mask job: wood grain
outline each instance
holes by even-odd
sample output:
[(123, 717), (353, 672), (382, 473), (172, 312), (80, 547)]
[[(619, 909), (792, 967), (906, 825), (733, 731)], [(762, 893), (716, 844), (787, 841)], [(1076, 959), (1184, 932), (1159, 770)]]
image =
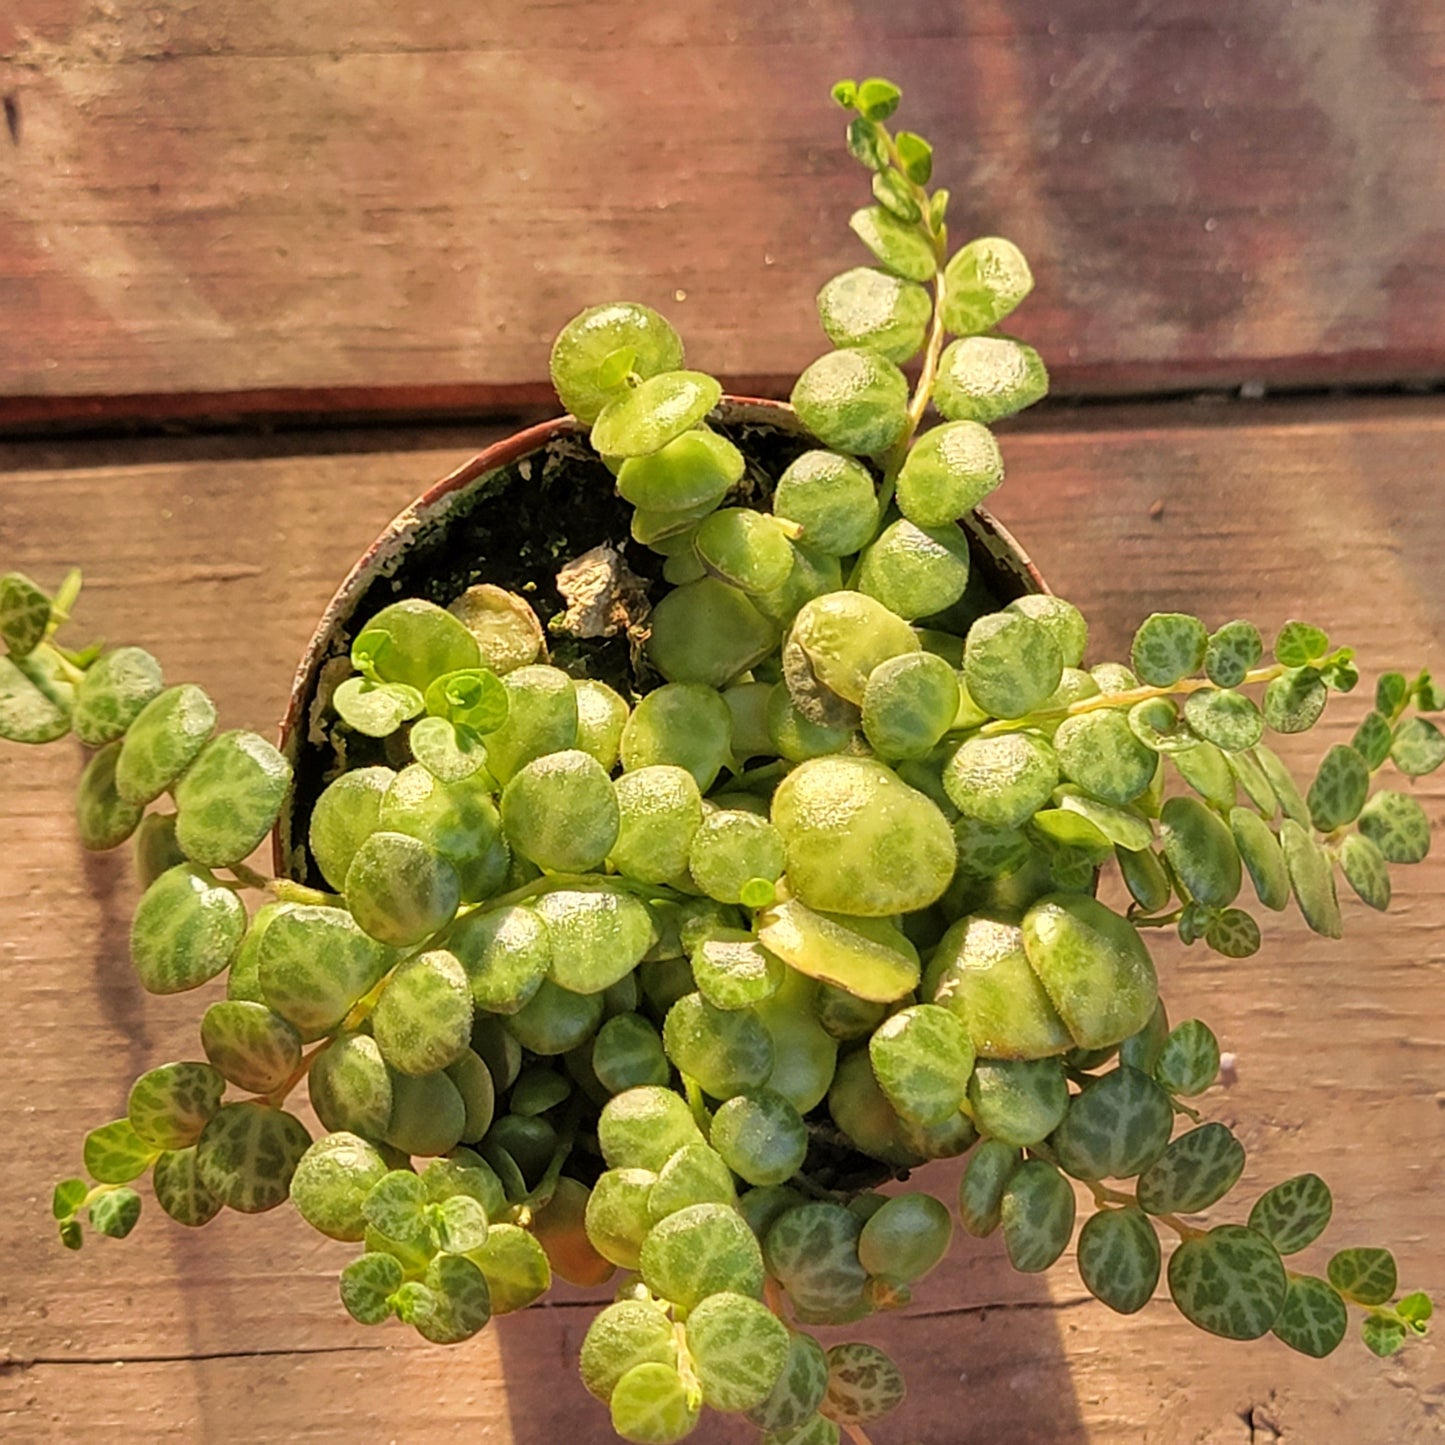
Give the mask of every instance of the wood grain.
[(1418, 380), (1445, 375), (1445, 21), (1436, 0), (1326, 0), (1264, 6), (1249, 0), (982, 0), (973, 4), (677, 0), (645, 8), (615, 0), (480, 5), (452, 0), (411, 8), (364, 0), (345, 9), (224, 0), (202, 5), (111, 6), (94, 0), (14, 0), (0, 19), (0, 86), (14, 123), (0, 138), (1, 419), (421, 408), (474, 409), (539, 400), (549, 337), (582, 306), (621, 295), (665, 307), (686, 333), (695, 360), (743, 389), (777, 390), (822, 348), (811, 299), (826, 276), (866, 259), (846, 231), (846, 215), (868, 198), (861, 173), (843, 152), (827, 86), (843, 72), (893, 74), (906, 85), (906, 123), (936, 140), (958, 236), (1002, 231), (1026, 247), (1041, 284), (1016, 325), (1042, 349), (1063, 394)]
[[(155, 1062), (193, 1054), (196, 999), (144, 997), (124, 961), (132, 889), (125, 859), (81, 853), (65, 805), (80, 759), (68, 746), (0, 752), (0, 1014), (8, 1030), (0, 1061), (9, 1157), (0, 1184), (0, 1434), (18, 1441), (71, 1440), (99, 1432), (182, 1440), (605, 1440), (604, 1416), (576, 1382), (572, 1362), (588, 1316), (574, 1295), (498, 1324), (474, 1344), (446, 1352), (346, 1322), (333, 1293), (342, 1248), (318, 1239), (288, 1213), (220, 1219), (197, 1235), (149, 1215), (130, 1242), (93, 1241), (79, 1257), (58, 1249), (45, 1211), (51, 1181), (75, 1169), (82, 1131), (120, 1112), (130, 1078)], [(1094, 656), (1118, 655), (1148, 610), (1187, 607), (1213, 624), (1243, 614), (1270, 628), (1292, 615), (1321, 620), (1376, 668), (1445, 660), (1445, 596), (1438, 582), (1445, 527), (1435, 485), (1445, 459), (1445, 411), (1421, 402), (1340, 406), (1159, 407), (1091, 412), (1073, 425), (1005, 437), (1010, 476), (997, 508), (1054, 584), (1094, 618)], [(483, 433), (380, 438), (391, 449), (359, 454), (364, 438), (267, 443), (156, 442), (129, 460), (105, 444), (12, 446), (0, 452), (0, 559), (49, 581), (72, 559), (87, 565), (84, 625), (155, 649), (172, 675), (202, 681), (228, 721), (266, 727), (279, 715), (292, 665), (324, 600), (360, 547), (422, 486), (492, 438)], [(1044, 1278), (1013, 1275), (997, 1242), (963, 1240), (906, 1313), (859, 1331), (897, 1350), (913, 1385), (906, 1409), (874, 1435), (879, 1444), (1242, 1445), (1249, 1441), (1422, 1442), (1438, 1439), (1445, 1414), (1445, 1375), (1437, 1345), (1380, 1364), (1354, 1343), (1321, 1367), (1270, 1343), (1232, 1346), (1189, 1330), (1162, 1299), (1127, 1321), (1088, 1301), (1069, 1260)], [(1251, 1153), (1241, 1198), (1302, 1168), (1320, 1167), (1337, 1193), (1330, 1243), (1391, 1242), (1412, 1285), (1444, 1291), (1445, 874), (1439, 857), (1396, 873), (1397, 901), (1386, 919), (1351, 910), (1346, 942), (1316, 940), (1291, 916), (1272, 923), (1265, 951), (1241, 964), (1165, 942), (1156, 950), (1174, 1016), (1205, 1016), (1237, 1058), (1237, 1082), (1205, 1097), (1205, 1114), (1235, 1126)], [(1367, 702), (1352, 696), (1296, 752), (1301, 759), (1348, 735)], [(1417, 790), (1435, 823), (1445, 820), (1445, 787), (1437, 776)], [(697, 1435), (707, 1445), (744, 1441), (747, 1432), (721, 1421)], [(955, 1170), (939, 1166), (937, 1186), (946, 1198)]]

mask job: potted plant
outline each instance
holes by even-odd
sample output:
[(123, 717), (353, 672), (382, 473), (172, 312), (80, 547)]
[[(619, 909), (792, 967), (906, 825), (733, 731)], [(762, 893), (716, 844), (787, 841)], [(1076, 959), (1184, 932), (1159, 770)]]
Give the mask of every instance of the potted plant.
[[(888, 127), (899, 90), (875, 79), (834, 89), (876, 197), (851, 223), (878, 263), (836, 276), (818, 295), (831, 349), (800, 376), (789, 408), (724, 398), (659, 314), (625, 302), (590, 308), (557, 337), (552, 375), (571, 420), (527, 432), (448, 478), (386, 532), (339, 591), (303, 661), (280, 749), (250, 731), (219, 733), (211, 700), (136, 648), (73, 648), (59, 639), (80, 587), (74, 575), (52, 597), (18, 573), (0, 579), (0, 735), (24, 744), (75, 736), (90, 749), (76, 814), (87, 847), (133, 846), (144, 883), (130, 948), (142, 984), (162, 994), (208, 985), (198, 1060), (159, 1064), (137, 1079), (123, 1116), (85, 1137), (85, 1177), (62, 1181), (52, 1203), (63, 1243), (134, 1229), (146, 1173), (159, 1208), (185, 1226), (292, 1202), (308, 1224), (337, 1241), (342, 1304), (363, 1324), (399, 1319), (436, 1343), (457, 1343), (544, 1294), (552, 1276), (617, 1289), (586, 1334), (580, 1370), (625, 1440), (681, 1440), (706, 1408), (745, 1413), (773, 1445), (858, 1440), (904, 1396), (902, 1375), (878, 1347), (813, 1335), (906, 1304), (962, 1228), (1000, 1236), (1017, 1270), (1046, 1270), (1075, 1238), (1084, 1284), (1110, 1309), (1141, 1310), (1163, 1277), (1179, 1311), (1206, 1332), (1328, 1355), (1358, 1318), (1366, 1346), (1384, 1356), (1427, 1327), (1430, 1300), (1399, 1289), (1393, 1255), (1373, 1246), (1298, 1260), (1329, 1224), (1329, 1187), (1313, 1172), (1280, 1182), (1208, 1229), (1190, 1219), (1226, 1199), (1245, 1166), (1239, 1139), (1188, 1103), (1216, 1079), (1220, 1046), (1204, 1021), (1168, 1019), (1144, 937), (1157, 927), (1234, 958), (1261, 946), (1256, 912), (1296, 906), (1317, 933), (1340, 935), (1337, 875), (1371, 908), (1389, 904), (1389, 865), (1422, 861), (1431, 842), (1424, 810), (1381, 770), (1417, 777), (1445, 762), (1432, 679), (1387, 672), (1352, 743), (1331, 748), (1302, 788), (1263, 738), (1304, 731), (1359, 678), (1351, 652), (1297, 621), (1266, 645), (1253, 625), (1155, 613), (1140, 625), (1129, 661), (1085, 663), (1087, 627), (978, 506), (1004, 479), (991, 424), (1039, 400), (1048, 382), (1038, 354), (999, 329), (1033, 284), (1016, 247), (985, 237), (952, 252), (926, 140)], [(967, 1155), (957, 1204), (929, 1193), (928, 1161)], [(1102, 867), (1116, 868), (1131, 901), (1116, 910), (1094, 896)], [(275, 878), (247, 861), (274, 828)], [(321, 1130), (294, 1112), (304, 1087)]]

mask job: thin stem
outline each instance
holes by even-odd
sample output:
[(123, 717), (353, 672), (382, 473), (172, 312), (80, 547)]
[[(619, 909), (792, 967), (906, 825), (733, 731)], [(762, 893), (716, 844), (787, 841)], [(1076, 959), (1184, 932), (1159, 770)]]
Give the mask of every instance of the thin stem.
[(329, 1037), (320, 1042), (309, 1054), (304, 1055), (296, 1067), (283, 1083), (268, 1095), (263, 1096), (264, 1102), (274, 1108), (280, 1108), (293, 1090), (308, 1074), (317, 1057), (329, 1047), (334, 1040)]
[(776, 1279), (767, 1274), (764, 1280), (764, 1290), (765, 1302), (770, 1310), (781, 1319), (786, 1319), (786, 1301), (781, 1288)]
[(543, 1209), (551, 1200), (562, 1171), (576, 1140), (580, 1119), (580, 1097), (576, 1097), (570, 1104), (550, 1161), (536, 1188), (527, 1197), (524, 1207), (534, 1212)]
[(1183, 915), (1183, 907), (1168, 913), (1155, 915), (1130, 914), (1128, 920), (1135, 928), (1154, 927), (1168, 927), (1177, 923)]
[(243, 863), (236, 863), (229, 866), (230, 873), (246, 888), (265, 891), (274, 891), (276, 881), (267, 877)]
[(685, 1324), (678, 1320), (673, 1326), (677, 1354), (676, 1359), (676, 1370), (683, 1384), (689, 1400), (701, 1402), (703, 1393), (701, 1383), (696, 1371), (693, 1357), (688, 1347)]
[(78, 667), (57, 648), (50, 644), (42, 643), (45, 650), (53, 655), (59, 669), (67, 681), (73, 685), (79, 685), (85, 678), (85, 670)]
[(906, 454), (907, 447), (921, 422), (931, 400), (936, 381), (939, 362), (946, 334), (943, 313), (946, 291), (945, 272), (939, 267), (934, 276), (934, 302), (933, 315), (920, 374), (908, 410), (909, 424), (902, 441), (894, 448)]
[(681, 1077), (685, 1089), (687, 1100), (695, 1122), (705, 1138), (710, 1134), (712, 1120), (706, 1106), (703, 1090), (697, 1080), (683, 1073)]
[(268, 880), (264, 885), (279, 901), (322, 906), (338, 906), (342, 902), (340, 895), (312, 888), (289, 879)]
[[(1133, 1192), (1118, 1190), (1096, 1181), (1082, 1180), (1093, 1196), (1096, 1207), (1138, 1205), (1137, 1195)], [(1207, 1232), (1184, 1223), (1174, 1214), (1149, 1215), (1154, 1221), (1164, 1224), (1178, 1234), (1181, 1239), (1202, 1238)], [(1061, 1167), (1053, 1151), (1043, 1144), (1029, 1145), (1027, 1152), (1052, 1164), (1056, 1167)]]
[[(1040, 723), (1087, 713), (1098, 710), (1124, 708), (1152, 699), (1187, 695), (1199, 691), (1216, 689), (1216, 684), (1206, 678), (1187, 678), (1165, 687), (1143, 686), (1118, 692), (1083, 698), (1065, 707), (1039, 710), (1017, 719), (999, 719), (977, 728), (977, 735), (987, 736), (1016, 731), (1035, 726)], [(1269, 682), (1281, 676), (1287, 669), (1280, 663), (1250, 671), (1239, 685), (1244, 686)]]

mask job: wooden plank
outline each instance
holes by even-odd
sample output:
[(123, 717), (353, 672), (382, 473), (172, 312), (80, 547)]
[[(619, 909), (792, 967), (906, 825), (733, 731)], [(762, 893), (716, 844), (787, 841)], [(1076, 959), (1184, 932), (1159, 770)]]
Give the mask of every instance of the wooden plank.
[(483, 408), (540, 399), (549, 337), (581, 306), (622, 295), (665, 307), (687, 334), (694, 358), (741, 389), (779, 390), (821, 347), (811, 300), (822, 279), (864, 259), (844, 223), (867, 189), (841, 147), (826, 88), (841, 72), (894, 74), (907, 86), (907, 123), (936, 140), (959, 235), (1003, 231), (1032, 255), (1040, 287), (1017, 326), (1042, 349), (1063, 394), (1435, 379), (1445, 373), (1445, 20), (1434, 0), (1327, 0), (1301, 7), (1218, 0), (946, 6), (910, 0), (874, 10), (835, 0), (800, 6), (702, 0), (641, 8), (615, 0), (520, 4), (351, 5), (344, 27), (314, 8), (225, 0), (204, 6), (75, 7), (66, 0), (17, 0), (0, 23), (0, 86), (14, 124), (0, 140), (0, 299), (6, 318), (0, 418), (10, 424), (81, 417)]
[[(53, 1244), (45, 1207), (51, 1180), (73, 1171), (83, 1129), (119, 1112), (131, 1077), (154, 1062), (194, 1054), (195, 999), (143, 997), (123, 961), (132, 889), (124, 859), (82, 855), (64, 801), (79, 759), (68, 747), (0, 751), (0, 1013), (9, 1028), (0, 1067), (11, 1163), (0, 1181), (0, 1432), (18, 1441), (74, 1439), (103, 1428), (184, 1440), (474, 1438), (498, 1442), (604, 1438), (603, 1418), (571, 1373), (587, 1313), (568, 1302), (509, 1319), (458, 1351), (427, 1350), (396, 1330), (365, 1332), (342, 1318), (333, 1289), (341, 1248), (319, 1240), (288, 1214), (219, 1219), (199, 1236), (150, 1216), (126, 1244), (95, 1240), (77, 1257)], [(1372, 668), (1442, 659), (1445, 607), (1437, 576), (1445, 529), (1433, 484), (1445, 459), (1445, 409), (1421, 402), (1328, 407), (1152, 408), (1085, 414), (1077, 428), (1006, 437), (1010, 476), (997, 508), (1057, 587), (1095, 619), (1095, 655), (1119, 655), (1149, 609), (1187, 607), (1215, 623), (1242, 614), (1270, 628), (1292, 615), (1322, 620)], [(0, 453), (0, 558), (46, 579), (72, 559), (87, 564), (86, 625), (155, 648), (173, 675), (203, 681), (229, 720), (265, 727), (280, 711), (292, 664), (326, 595), (364, 543), (420, 485), (456, 465), (469, 447), (417, 450), (415, 435), (378, 454), (249, 455), (216, 439), (152, 445), (136, 462), (117, 461), (114, 445), (11, 447)], [(875, 1438), (949, 1445), (1007, 1438), (1029, 1445), (1231, 1445), (1267, 1438), (1420, 1442), (1437, 1438), (1445, 1391), (1438, 1353), (1424, 1348), (1382, 1365), (1353, 1343), (1323, 1367), (1272, 1344), (1233, 1346), (1190, 1331), (1162, 1299), (1126, 1321), (1089, 1302), (1069, 1261), (1043, 1278), (1013, 1275), (997, 1242), (962, 1240), (906, 1313), (857, 1332), (895, 1347), (914, 1387), (907, 1408)], [(1445, 1165), (1440, 1143), (1445, 889), (1438, 858), (1396, 874), (1397, 899), (1388, 919), (1351, 909), (1346, 943), (1316, 940), (1292, 917), (1273, 920), (1264, 952), (1239, 964), (1163, 941), (1156, 950), (1174, 1016), (1205, 1016), (1237, 1057), (1237, 1082), (1204, 1098), (1205, 1114), (1235, 1126), (1251, 1153), (1241, 1198), (1304, 1168), (1320, 1167), (1337, 1192), (1331, 1243), (1391, 1242), (1411, 1283), (1444, 1290)], [(1347, 737), (1368, 700), (1345, 698), (1297, 756)], [(1445, 785), (1438, 776), (1417, 790), (1434, 820), (1445, 817)], [(697, 1437), (707, 1445), (748, 1438), (721, 1421)], [(955, 1169), (939, 1165), (937, 1187), (948, 1198)]]

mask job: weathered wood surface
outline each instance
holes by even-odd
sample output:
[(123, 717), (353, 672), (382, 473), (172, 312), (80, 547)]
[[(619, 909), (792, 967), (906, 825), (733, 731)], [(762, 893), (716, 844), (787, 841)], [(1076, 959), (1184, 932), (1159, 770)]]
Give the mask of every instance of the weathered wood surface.
[(1041, 347), (1064, 392), (1439, 378), (1445, 369), (1445, 22), (1438, 1), (988, 0), (975, 4), (675, 0), (647, 7), (610, 0), (507, 4), (277, 6), (250, 0), (115, 6), (96, 0), (13, 0), (0, 15), (0, 81), (10, 133), (0, 135), (0, 418), (471, 406), (536, 399), (551, 335), (581, 306), (622, 295), (666, 307), (704, 367), (777, 388), (822, 348), (811, 297), (827, 275), (866, 259), (844, 222), (868, 198), (863, 174), (844, 154), (826, 87), (842, 73), (894, 75), (906, 86), (906, 124), (936, 140), (959, 236), (1002, 231), (1031, 254), (1041, 286), (1017, 326)]
[[(572, 1362), (589, 1314), (569, 1302), (509, 1319), (451, 1352), (349, 1324), (335, 1299), (334, 1273), (346, 1250), (318, 1239), (288, 1212), (222, 1219), (195, 1235), (152, 1215), (126, 1244), (95, 1240), (77, 1257), (55, 1244), (46, 1207), (51, 1181), (75, 1170), (82, 1131), (120, 1112), (130, 1078), (155, 1062), (195, 1054), (196, 999), (144, 997), (124, 961), (132, 887), (124, 858), (85, 856), (74, 841), (66, 804), (80, 761), (71, 746), (0, 753), (0, 1007), (7, 1157), (0, 1187), (0, 1435), (23, 1442), (95, 1436), (215, 1441), (368, 1440), (599, 1441), (605, 1418), (576, 1382)], [(1302, 406), (1144, 408), (1005, 439), (1011, 474), (997, 507), (1055, 585), (1095, 618), (1094, 655), (1118, 655), (1149, 609), (1187, 607), (1214, 623), (1245, 614), (1270, 627), (1293, 615), (1324, 620), (1376, 667), (1445, 660), (1444, 519), (1436, 488), (1445, 457), (1445, 411), (1422, 403), (1358, 404), (1329, 411)], [(204, 682), (229, 720), (265, 727), (280, 713), (292, 665), (324, 600), (356, 552), (414, 492), (489, 436), (403, 437), (371, 456), (343, 437), (311, 455), (250, 455), (222, 441), (159, 443), (119, 464), (110, 445), (12, 447), (0, 453), (0, 558), (48, 581), (72, 559), (87, 565), (86, 626), (154, 648), (172, 675)], [(895, 1348), (913, 1383), (909, 1404), (874, 1439), (928, 1445), (1246, 1445), (1247, 1441), (1426, 1442), (1441, 1436), (1445, 1380), (1438, 1344), (1381, 1364), (1354, 1342), (1323, 1366), (1269, 1342), (1230, 1346), (1185, 1327), (1162, 1298), (1128, 1321), (1088, 1301), (1069, 1261), (1044, 1278), (1013, 1275), (998, 1243), (963, 1239), (908, 1312), (860, 1331)], [(1265, 951), (1241, 964), (1165, 942), (1157, 950), (1173, 1014), (1205, 1016), (1238, 1058), (1238, 1082), (1207, 1095), (1204, 1113), (1237, 1127), (1251, 1154), (1241, 1197), (1303, 1168), (1320, 1167), (1337, 1190), (1332, 1243), (1392, 1242), (1410, 1283), (1445, 1291), (1445, 1093), (1445, 872), (1440, 857), (1396, 874), (1397, 900), (1388, 919), (1352, 909), (1345, 943), (1318, 941), (1292, 917), (1272, 924)], [(1367, 702), (1345, 698), (1300, 754), (1346, 737)], [(1419, 790), (1434, 821), (1445, 815), (1445, 788), (1437, 777)], [(714, 1423), (698, 1440), (741, 1443), (744, 1431)]]

